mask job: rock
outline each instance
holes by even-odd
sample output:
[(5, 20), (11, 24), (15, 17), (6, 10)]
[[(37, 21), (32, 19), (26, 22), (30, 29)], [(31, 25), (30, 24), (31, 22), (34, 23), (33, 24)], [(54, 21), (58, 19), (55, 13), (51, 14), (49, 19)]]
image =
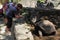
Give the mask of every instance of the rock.
[(6, 25), (5, 27), (2, 23), (0, 26), (1, 27), (0, 30), (0, 39), (4, 39), (5, 37), (5, 33), (4, 35), (5, 31)]
[[(45, 33), (46, 36), (46, 34), (49, 35), (49, 34), (52, 34), (53, 32), (55, 32), (55, 34), (52, 35), (55, 35), (56, 33), (55, 25), (53, 23), (48, 20), (44, 20), (45, 21), (39, 22), (37, 24), (40, 27), (40, 29), (42, 29), (42, 30), (40, 30), (42, 32), (43, 35)], [(42, 31), (43, 30), (43, 31)]]
[(7, 33), (6, 35), (5, 28), (6, 30), (6, 25), (2, 22), (4, 21), (0, 21), (0, 40), (13, 40), (13, 36), (12, 36)]
[(23, 6), (24, 7), (30, 7), (35, 8), (37, 1), (38, 0), (28, 0), (30, 1), (26, 0), (22, 0), (17, 3), (21, 3)]
[(30, 30), (29, 31), (29, 26), (25, 23), (23, 24), (19, 24), (15, 25), (15, 31), (16, 39), (19, 40), (34, 40), (33, 37), (33, 36)]

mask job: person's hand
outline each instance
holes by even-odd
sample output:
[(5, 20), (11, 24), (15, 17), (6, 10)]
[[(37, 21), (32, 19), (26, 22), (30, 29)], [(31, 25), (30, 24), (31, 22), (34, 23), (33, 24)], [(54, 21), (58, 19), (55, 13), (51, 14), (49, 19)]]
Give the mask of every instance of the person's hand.
[(15, 17), (18, 18), (22, 18), (24, 16), (20, 15), (16, 15)]
[(20, 19), (21, 18), (24, 16), (20, 15)]
[(20, 18), (19, 15), (15, 15), (16, 18)]
[(7, 23), (8, 21), (8, 19), (6, 18), (4, 18), (4, 22)]

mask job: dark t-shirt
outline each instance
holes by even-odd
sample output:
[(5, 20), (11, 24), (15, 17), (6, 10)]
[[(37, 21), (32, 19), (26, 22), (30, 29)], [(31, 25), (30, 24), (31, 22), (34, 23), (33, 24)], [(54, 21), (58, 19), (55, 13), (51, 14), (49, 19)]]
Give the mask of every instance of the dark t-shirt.
[(11, 18), (18, 14), (17, 11), (17, 9), (15, 8), (11, 9), (9, 7), (6, 11), (6, 15), (7, 17), (11, 17)]

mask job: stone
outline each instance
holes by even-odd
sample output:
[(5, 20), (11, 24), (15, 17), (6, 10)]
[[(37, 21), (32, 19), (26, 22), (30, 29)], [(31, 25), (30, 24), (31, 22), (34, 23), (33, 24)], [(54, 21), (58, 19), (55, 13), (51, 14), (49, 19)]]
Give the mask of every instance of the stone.
[(33, 36), (30, 30), (28, 28), (30, 27), (25, 23), (23, 24), (19, 24), (15, 25), (15, 31), (16, 39), (19, 40), (29, 40), (27, 39), (31, 40), (35, 40), (33, 38)]

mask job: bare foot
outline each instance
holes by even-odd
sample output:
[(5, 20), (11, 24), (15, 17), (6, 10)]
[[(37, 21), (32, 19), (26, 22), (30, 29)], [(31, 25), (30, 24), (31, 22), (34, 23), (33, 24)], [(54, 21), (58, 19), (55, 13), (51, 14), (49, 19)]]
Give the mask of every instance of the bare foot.
[(11, 32), (9, 28), (6, 28), (5, 33), (7, 35), (11, 35)]

